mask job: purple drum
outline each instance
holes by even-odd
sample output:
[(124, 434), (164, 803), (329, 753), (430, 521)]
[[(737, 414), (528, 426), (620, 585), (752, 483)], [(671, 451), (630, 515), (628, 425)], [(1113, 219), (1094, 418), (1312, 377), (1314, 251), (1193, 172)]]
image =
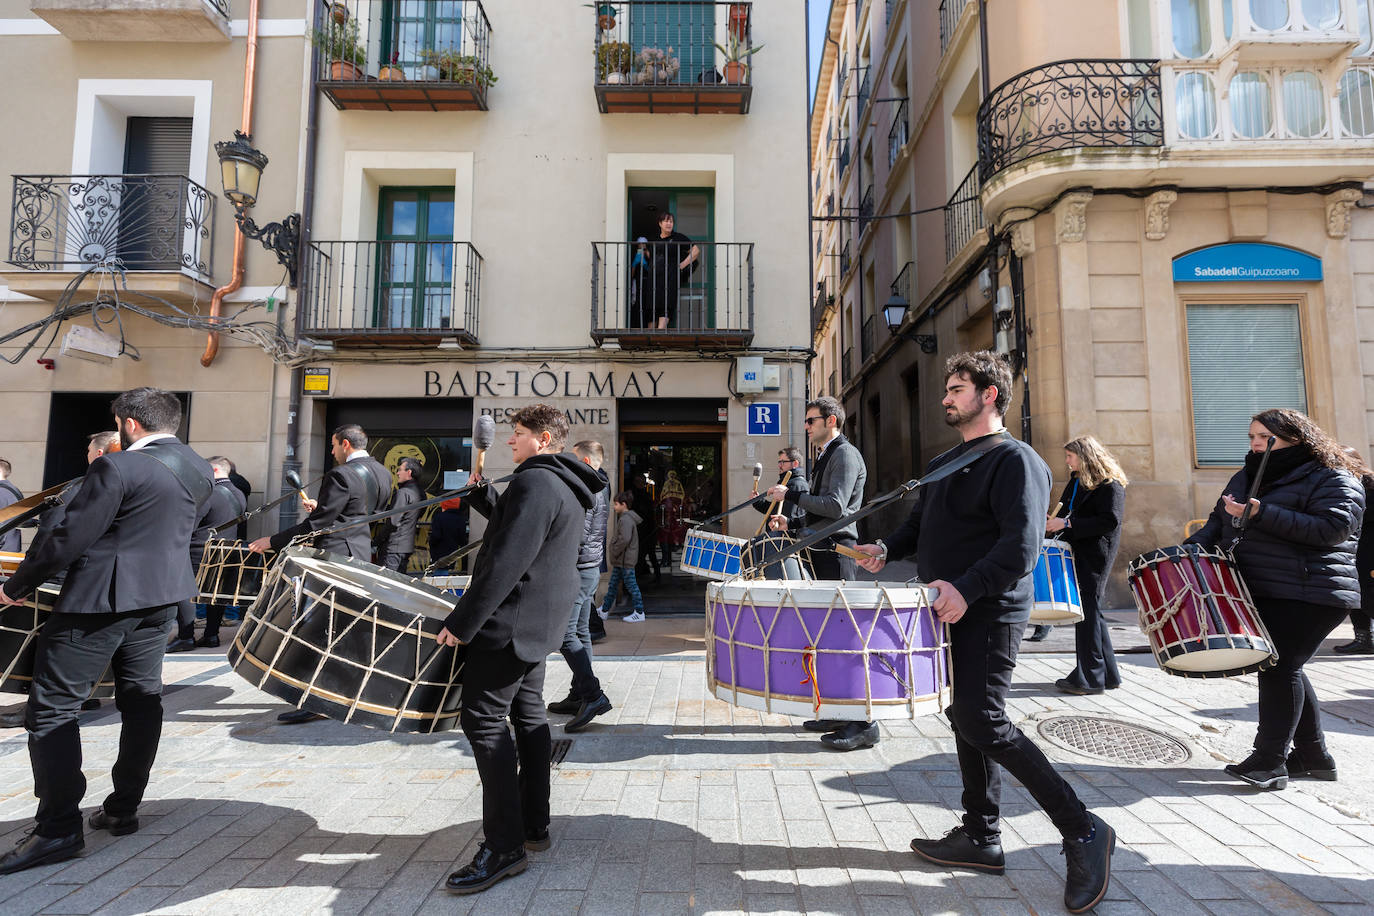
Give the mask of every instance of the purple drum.
[(948, 627), (937, 619), (931, 607), (934, 593), (923, 585), (826, 581), (738, 580), (707, 583), (707, 679), (715, 696), (733, 705), (766, 712), (813, 718), (865, 721), (939, 713), (949, 704), (951, 678)]

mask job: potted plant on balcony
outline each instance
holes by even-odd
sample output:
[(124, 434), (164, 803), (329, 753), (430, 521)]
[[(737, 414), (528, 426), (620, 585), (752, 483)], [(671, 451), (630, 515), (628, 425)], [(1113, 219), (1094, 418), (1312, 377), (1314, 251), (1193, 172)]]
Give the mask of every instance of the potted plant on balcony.
[(745, 40), (749, 22), (749, 5), (745, 3), (731, 3), (729, 11), (729, 24), (730, 32), (741, 40)]
[(603, 31), (608, 32), (614, 30), (616, 23), (616, 7), (610, 3), (586, 3), (585, 6), (596, 10), (599, 28)]
[(495, 83), (497, 78), (490, 67), (481, 63), (480, 59), (474, 55), (459, 53), (457, 49), (450, 48), (439, 51), (425, 49), (420, 52), (420, 57), (423, 62), (437, 70), (438, 79), (468, 85), (473, 85), (485, 88)]
[(633, 66), (634, 59), (629, 42), (602, 42), (597, 49), (598, 73), (600, 83), (619, 84), (625, 81)]
[(330, 10), (332, 19), (337, 25), (342, 25), (349, 20), (350, 14), (346, 3), (342, 2), (332, 2)]
[(324, 29), (315, 29), (312, 33), (312, 42), (321, 48), (325, 58), (331, 61), (330, 78), (336, 81), (365, 79), (364, 67), (366, 54), (360, 39), (357, 22), (350, 19), (341, 24), (331, 20)]
[(721, 52), (725, 59), (723, 70), (726, 83), (734, 85), (743, 84), (751, 67), (746, 59), (763, 48), (762, 44), (750, 47), (735, 34), (730, 33), (727, 47), (716, 43), (716, 48)]
[(389, 65), (382, 66), (379, 70), (378, 78), (383, 81), (406, 81), (405, 73), (403, 68), (399, 66), (399, 51), (392, 53)]
[(680, 61), (673, 53), (673, 48), (669, 47), (666, 51), (659, 48), (643, 48), (637, 56), (640, 68), (635, 78), (636, 83), (645, 84), (663, 84), (675, 81), (680, 68)]

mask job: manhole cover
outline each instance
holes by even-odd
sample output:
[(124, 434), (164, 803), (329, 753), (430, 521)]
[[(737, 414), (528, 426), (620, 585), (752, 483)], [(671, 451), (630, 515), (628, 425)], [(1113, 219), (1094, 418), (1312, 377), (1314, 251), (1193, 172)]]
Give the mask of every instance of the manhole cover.
[(572, 739), (556, 739), (552, 742), (551, 757), (551, 764), (553, 768), (558, 768), (566, 757), (572, 746)]
[(1176, 739), (1152, 729), (1114, 719), (1078, 716), (1056, 716), (1041, 721), (1038, 725), (1039, 734), (1054, 745), (1072, 752), (1119, 764), (1173, 766), (1186, 762), (1191, 755), (1187, 745)]

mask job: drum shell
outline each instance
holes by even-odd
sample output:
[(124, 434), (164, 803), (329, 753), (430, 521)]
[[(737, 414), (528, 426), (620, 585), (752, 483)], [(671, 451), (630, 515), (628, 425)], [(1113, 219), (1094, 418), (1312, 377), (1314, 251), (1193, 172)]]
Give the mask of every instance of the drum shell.
[(443, 575), (439, 576), (427, 576), (419, 580), (439, 589), (447, 595), (460, 598), (470, 583), (470, 576), (462, 575)]
[(742, 568), (741, 556), (748, 540), (698, 528), (688, 530), (685, 535), (680, 562), (680, 570), (689, 574), (721, 581), (739, 576)]
[[(799, 583), (776, 580), (740, 580), (707, 584), (707, 681), (715, 696), (739, 707), (780, 714), (866, 722), (882, 718), (908, 718), (941, 711), (949, 703), (951, 679), (948, 627), (934, 615), (927, 590), (919, 585), (825, 581)], [(814, 692), (808, 667), (815, 666)]]
[(1030, 623), (1054, 625), (1071, 625), (1082, 621), (1084, 617), (1072, 547), (1065, 542), (1048, 538), (1043, 540), (1033, 575), (1034, 595), (1030, 616)]
[(206, 543), (197, 575), (198, 602), (221, 606), (242, 607), (252, 603), (258, 595), (273, 559), (274, 552), (256, 553), (249, 550), (242, 542), (210, 538)]
[(779, 562), (770, 562), (771, 558), (794, 543), (794, 538), (778, 531), (752, 537), (744, 546), (741, 553), (741, 574), (758, 579), (778, 579), (790, 581), (807, 581), (813, 578), (810, 566), (799, 554), (790, 555)]
[(341, 720), (397, 732), (437, 732), (457, 727), (460, 712), (462, 652), (439, 644), (435, 638), (455, 600), (427, 583), (353, 559), (306, 548), (287, 548), (269, 573), (262, 592), (244, 617), (227, 654), (231, 667), (257, 687), (298, 707)]
[[(52, 613), (60, 590), (55, 586), (43, 585), (22, 605), (0, 605), (0, 679), (0, 692), (27, 693), (32, 680), (39, 631)], [(112, 699), (115, 695), (115, 685), (111, 669), (107, 667), (89, 696), (95, 699)]]
[(1167, 673), (1185, 677), (1208, 678), (1238, 676), (1265, 669), (1277, 661), (1273, 645), (1238, 569), (1228, 555), (1190, 545), (1162, 548), (1138, 557), (1128, 565), (1128, 582), (1140, 616), (1140, 622), (1159, 666)]

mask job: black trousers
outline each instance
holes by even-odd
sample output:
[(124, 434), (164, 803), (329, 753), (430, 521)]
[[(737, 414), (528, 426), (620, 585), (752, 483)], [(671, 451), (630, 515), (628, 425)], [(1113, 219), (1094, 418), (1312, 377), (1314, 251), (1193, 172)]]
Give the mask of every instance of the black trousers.
[(1080, 581), (1080, 591), (1084, 619), (1075, 625), (1075, 639), (1077, 666), (1068, 678), (1083, 686), (1093, 688), (1116, 687), (1121, 681), (1107, 622), (1100, 611), (1100, 576), (1084, 575)]
[(1267, 766), (1276, 766), (1285, 760), (1290, 744), (1309, 752), (1324, 750), (1324, 737), (1320, 722), (1320, 704), (1303, 668), (1329, 634), (1346, 617), (1346, 609), (1294, 601), (1256, 597), (1255, 601), (1259, 614), (1272, 638), (1279, 660), (1274, 666), (1258, 673), (1258, 725), (1255, 748)]
[(177, 639), (195, 639), (195, 602), (191, 599), (187, 599), (180, 602), (176, 605)]
[(550, 821), (551, 738), (542, 697), (546, 662), (524, 663), (509, 646), (496, 650), (468, 650), (464, 668), (461, 726), (471, 745), (483, 788), (483, 828), (487, 847), (497, 853), (507, 853), (523, 845), (526, 835), (546, 830)]
[(946, 713), (953, 727), (963, 784), (964, 829), (974, 839), (992, 839), (1000, 837), (1000, 768), (1004, 768), (1023, 784), (1067, 840), (1086, 836), (1091, 828), (1084, 805), (1043, 754), (1007, 717), (1005, 703), (1025, 624), (988, 621), (988, 612), (975, 605), (951, 629), (953, 680), (953, 701)]
[[(857, 575), (857, 562), (852, 558), (840, 555), (831, 549), (824, 548), (810, 552), (811, 565), (814, 577), (819, 580), (854, 580)], [(858, 541), (837, 539), (837, 543), (841, 543), (852, 548)]]
[(104, 809), (115, 817), (135, 814), (145, 791), (158, 746), (162, 725), (162, 662), (177, 604), (129, 614), (53, 614), (38, 637), (33, 680), (25, 715), (38, 809), (36, 816), (38, 836), (61, 837), (82, 831), (81, 803), (87, 786), (84, 774), (77, 712), (108, 665), (112, 669), (116, 685), (116, 703), (122, 722), (119, 749), (112, 771), (113, 791), (104, 801)]

